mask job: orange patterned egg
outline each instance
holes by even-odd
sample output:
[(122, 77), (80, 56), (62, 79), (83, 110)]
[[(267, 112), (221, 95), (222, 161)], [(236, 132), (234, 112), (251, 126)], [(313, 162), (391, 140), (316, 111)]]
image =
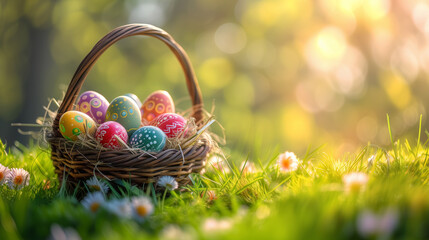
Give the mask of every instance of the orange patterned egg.
[(59, 126), (60, 132), (64, 138), (73, 141), (77, 140), (79, 135), (83, 135), (84, 138), (86, 134), (93, 136), (96, 130), (96, 124), (94, 120), (86, 114), (78, 111), (66, 111), (61, 117), (59, 122)]
[(141, 106), (142, 118), (142, 123), (146, 125), (158, 116), (165, 113), (173, 113), (175, 112), (175, 108), (173, 100), (169, 93), (167, 91), (159, 90), (158, 90), (149, 95), (149, 96), (144, 102), (142, 108)]

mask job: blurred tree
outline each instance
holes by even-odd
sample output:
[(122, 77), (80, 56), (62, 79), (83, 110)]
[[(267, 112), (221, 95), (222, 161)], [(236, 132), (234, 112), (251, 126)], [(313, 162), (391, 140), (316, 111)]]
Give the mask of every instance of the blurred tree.
[(18, 139), (22, 141), (26, 141), (27, 137), (23, 137), (17, 134), (16, 129), (10, 127), (10, 121), (24, 122), (28, 122), (30, 119), (34, 121), (36, 116), (40, 115), (42, 107), (46, 102), (44, 100), (49, 93), (47, 86), (51, 84), (48, 77), (50, 66), (53, 66), (52, 58), (49, 53), (49, 41), (52, 28), (49, 17), (52, 13), (52, 2), (46, 1), (1, 1), (0, 14), (0, 49), (1, 55), (0, 86), (0, 107), (3, 111), (0, 115), (0, 122), (2, 136), (11, 141)]

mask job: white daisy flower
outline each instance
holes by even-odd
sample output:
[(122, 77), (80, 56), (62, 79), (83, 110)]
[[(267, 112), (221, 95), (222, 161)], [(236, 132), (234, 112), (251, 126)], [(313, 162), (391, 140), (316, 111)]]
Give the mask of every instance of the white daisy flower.
[(100, 191), (103, 193), (107, 193), (109, 189), (108, 185), (103, 181), (98, 179), (96, 176), (93, 176), (93, 177), (87, 180), (86, 179), (86, 184), (90, 191)]
[(168, 176), (162, 176), (162, 178), (161, 176), (157, 182), (157, 186), (158, 185), (169, 190), (174, 190), (178, 188), (178, 184), (174, 177)]
[(84, 207), (90, 211), (94, 213), (97, 212), (101, 205), (102, 205), (105, 203), (105, 199), (103, 194), (100, 192), (95, 192), (93, 193), (89, 193), (81, 202)]
[(232, 221), (228, 219), (223, 219), (219, 220), (214, 218), (207, 218), (204, 222), (202, 228), (203, 228), (205, 232), (218, 232), (225, 231), (231, 228), (232, 226)]
[(204, 197), (210, 202), (211, 202), (218, 199), (218, 198), (215, 191), (213, 190), (209, 190), (205, 192), (203, 192), (201, 193), (201, 197), (204, 198)]
[(353, 172), (343, 176), (343, 181), (345, 188), (346, 192), (358, 192), (364, 189), (364, 188), (368, 181), (368, 175), (364, 173), (360, 172)]
[(368, 168), (372, 168), (373, 165), (376, 158), (376, 157), (375, 153), (374, 155), (372, 155), (368, 158), (367, 162), (368, 160), (367, 166)]
[(103, 206), (105, 209), (121, 218), (130, 218), (132, 215), (132, 210), (130, 202), (128, 199), (113, 199), (112, 201), (106, 202), (105, 203)]
[(299, 163), (298, 159), (297, 158), (293, 152), (286, 152), (281, 154), (280, 154), (278, 158), (277, 163), (280, 168), (281, 171), (284, 172), (291, 172), (297, 170)]
[(227, 160), (225, 160), (219, 156), (215, 155), (208, 160), (208, 165), (212, 167), (214, 169), (216, 169), (221, 172), (225, 173), (229, 173), (231, 171), (225, 162)]
[(170, 224), (166, 226), (165, 226), (161, 232), (160, 233), (160, 239), (169, 240), (188, 240), (197, 239), (195, 230), (194, 229), (189, 227), (184, 229), (176, 225)]
[(25, 186), (29, 185), (30, 175), (27, 171), (21, 168), (12, 168), (6, 178), (7, 183), (11, 189), (21, 189)]
[(149, 198), (144, 196), (139, 196), (141, 197), (135, 197), (131, 199), (132, 210), (134, 218), (139, 221), (142, 221), (154, 212), (154, 207), (152, 203)]
[(399, 223), (399, 216), (400, 218), (398, 211), (395, 209), (388, 209), (380, 216), (379, 228), (379, 232), (384, 235), (389, 235), (394, 232)]
[(62, 228), (60, 225), (56, 224), (52, 224), (50, 230), (51, 228), (51, 233), (49, 237), (46, 239), (51, 240), (80, 240), (82, 239), (78, 233), (75, 229), (69, 227), (65, 228)]
[(247, 174), (254, 173), (256, 168), (254, 163), (253, 162), (249, 162), (243, 161), (240, 166), (240, 170), (243, 170), (243, 174)]
[(0, 184), (5, 184), (10, 171), (9, 168), (6, 167), (1, 164), (0, 165)]
[(359, 214), (356, 224), (357, 224), (357, 229), (360, 234), (367, 237), (377, 232), (378, 224), (378, 217), (372, 212), (368, 210), (365, 210)]
[(366, 237), (375, 236), (379, 236), (379, 237), (383, 236), (383, 239), (388, 239), (390, 235), (394, 232), (399, 222), (399, 215), (397, 211), (393, 209), (388, 209), (383, 213), (377, 214), (369, 210), (365, 210), (359, 214), (356, 222), (357, 226), (357, 230), (361, 236)]

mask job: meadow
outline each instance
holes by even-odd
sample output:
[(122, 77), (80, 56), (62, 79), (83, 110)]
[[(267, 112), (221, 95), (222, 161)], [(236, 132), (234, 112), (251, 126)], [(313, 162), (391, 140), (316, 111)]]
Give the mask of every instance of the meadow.
[[(100, 180), (107, 189), (102, 195), (104, 199), (94, 208), (85, 206), (85, 200), (60, 185), (51, 162), (49, 150), (33, 144), (28, 147), (17, 143), (13, 146), (1, 145), (0, 163), (9, 168), (24, 168), (30, 175), (29, 183), (21, 189), (5, 184), (0, 187), (0, 239), (261, 239), (265, 238), (274, 239), (427, 239), (429, 235), (429, 169), (428, 142), (420, 142), (420, 131), (416, 141), (392, 140), (392, 146), (387, 149), (368, 144), (359, 151), (338, 157), (324, 151), (324, 147), (310, 148), (295, 159), (294, 154), (277, 148), (267, 149), (256, 145), (246, 158), (242, 153), (232, 152), (224, 159), (220, 156), (211, 156), (203, 174), (190, 176), (194, 184), (178, 188), (172, 186), (166, 187), (164, 192), (155, 192), (151, 186), (145, 187), (132, 185), (124, 181), (111, 183)], [(125, 214), (119, 209), (121, 205), (105, 204), (111, 202), (127, 201), (137, 198), (149, 199), (149, 206), (140, 218)], [(87, 194), (91, 196), (93, 189), (85, 187)], [(113, 188), (112, 184), (119, 184), (121, 188)]]
[[(428, 0), (245, 0), (217, 1), (95, 0), (18, 1), (1, 0), (0, 8), (0, 239), (301, 239), (429, 239), (429, 136), (427, 119), (429, 96), (429, 4)], [(61, 103), (76, 69), (97, 42), (113, 29), (131, 23), (151, 24), (167, 31), (187, 52), (201, 88), (204, 110), (211, 113), (218, 123), (210, 126), (210, 131), (227, 139), (220, 147), (222, 154), (209, 155), (203, 173), (189, 175), (192, 185), (177, 187), (174, 179), (165, 178), (148, 185), (133, 185), (126, 181), (109, 181), (95, 178), (81, 184), (79, 189), (67, 189), (55, 173), (49, 146), (29, 138), (29, 131), (39, 131), (29, 126), (49, 128), (53, 124), (40, 124), (40, 117), (46, 113), (44, 106), (56, 99)], [(133, 93), (143, 100), (153, 91), (166, 89), (174, 100), (177, 113), (185, 113), (192, 106), (182, 69), (174, 54), (160, 41), (148, 37), (134, 36), (112, 45), (91, 69), (80, 93), (89, 90), (97, 91), (109, 100), (127, 93)], [(21, 123), (20, 128), (10, 126), (14, 123)]]

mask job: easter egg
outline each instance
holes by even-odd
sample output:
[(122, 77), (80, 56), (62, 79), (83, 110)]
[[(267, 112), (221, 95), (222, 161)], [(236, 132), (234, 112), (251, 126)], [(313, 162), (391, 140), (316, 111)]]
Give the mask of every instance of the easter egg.
[(155, 126), (159, 128), (166, 134), (168, 138), (173, 138), (177, 136), (182, 132), (183, 132), (186, 126), (186, 121), (183, 117), (178, 114), (174, 113), (165, 113), (160, 115), (151, 122), (150, 125)]
[(111, 120), (100, 125), (97, 130), (95, 134), (96, 139), (103, 147), (113, 149), (121, 149), (124, 147), (123, 146), (117, 138), (118, 137), (119, 138), (126, 144), (128, 140), (128, 135), (126, 129), (120, 124)]
[(129, 136), (140, 127), (141, 121), (141, 114), (139, 109), (135, 101), (130, 98), (126, 96), (119, 96), (114, 99), (110, 104), (106, 112), (106, 121), (114, 121), (120, 123), (126, 130)]
[(145, 126), (141, 128), (134, 132), (130, 139), (130, 145), (134, 148), (139, 148), (145, 151), (152, 152), (157, 152), (161, 151), (164, 147), (166, 142), (167, 137), (164, 132), (160, 129), (156, 127), (152, 126)]
[(154, 92), (148, 96), (148, 97), (144, 102), (142, 108), (141, 106), (142, 116), (142, 122), (145, 123), (151, 122), (153, 120), (158, 116), (164, 113), (173, 113), (175, 112), (175, 108), (173, 100), (168, 92), (160, 90)]
[(96, 123), (100, 124), (104, 122), (105, 120), (106, 111), (109, 105), (109, 103), (104, 96), (94, 91), (86, 91), (79, 96), (77, 103), (77, 110), (86, 114), (92, 118)]
[(131, 93), (128, 93), (123, 95), (129, 97), (134, 100), (139, 108), (143, 107), (142, 106), (142, 104), (140, 100), (136, 95)]
[(88, 134), (92, 136), (96, 130), (96, 124), (92, 118), (85, 114), (81, 112), (77, 111), (66, 111), (61, 117), (59, 123), (59, 130), (63, 137), (69, 140), (73, 141), (77, 140), (79, 135), (84, 134)]

